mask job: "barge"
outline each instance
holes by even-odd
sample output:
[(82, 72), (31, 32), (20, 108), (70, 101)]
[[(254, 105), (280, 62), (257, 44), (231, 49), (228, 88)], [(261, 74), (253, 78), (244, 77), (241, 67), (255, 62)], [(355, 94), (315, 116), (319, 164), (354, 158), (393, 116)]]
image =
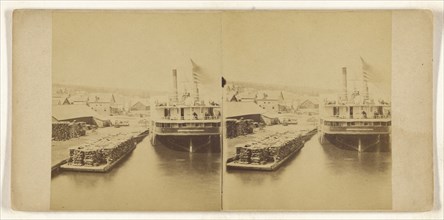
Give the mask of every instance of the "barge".
[(306, 141), (316, 134), (317, 129), (313, 129), (304, 134), (302, 133), (296, 134), (292, 132), (277, 133), (259, 140), (250, 142), (236, 147), (236, 152), (235, 156), (228, 159), (226, 165), (227, 169), (255, 170), (264, 171), (273, 171), (277, 169), (303, 148)]
[(67, 171), (94, 172), (107, 172), (132, 153), (138, 143), (139, 143), (148, 135), (149, 131), (145, 131), (135, 136), (132, 134), (121, 134), (111, 135), (86, 144), (70, 148), (69, 151), (69, 158), (59, 164), (60, 168), (56, 170)]

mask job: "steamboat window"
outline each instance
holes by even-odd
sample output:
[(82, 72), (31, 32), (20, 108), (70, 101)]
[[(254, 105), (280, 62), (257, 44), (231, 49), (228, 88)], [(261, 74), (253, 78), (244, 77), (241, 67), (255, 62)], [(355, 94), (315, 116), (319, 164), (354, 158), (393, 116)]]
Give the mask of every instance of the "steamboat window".
[(387, 126), (387, 123), (385, 122), (381, 122), (382, 127), (383, 126)]
[(390, 126), (391, 126), (391, 121), (387, 122), (387, 125)]
[(381, 124), (381, 122), (374, 122), (375, 127), (376, 126), (380, 126)]

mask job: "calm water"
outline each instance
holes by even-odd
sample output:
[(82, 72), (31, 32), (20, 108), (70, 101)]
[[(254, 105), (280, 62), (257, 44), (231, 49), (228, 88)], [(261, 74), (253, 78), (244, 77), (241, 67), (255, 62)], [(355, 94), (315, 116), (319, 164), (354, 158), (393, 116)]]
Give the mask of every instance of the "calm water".
[[(320, 145), (315, 135), (297, 155), (275, 172), (245, 171), (223, 171), (223, 191), (224, 199), (223, 206), (225, 210), (320, 210), (346, 210), (391, 209), (391, 152), (358, 153), (354, 151), (343, 150), (331, 145)], [(221, 205), (220, 185), (220, 153), (196, 153), (192, 154), (170, 150), (160, 144), (156, 147), (152, 147), (147, 137), (126, 160), (107, 174), (63, 172), (52, 179), (51, 209), (66, 210), (219, 210)]]
[(227, 210), (302, 210), (306, 209), (313, 210), (348, 210), (391, 209), (391, 152), (384, 152), (358, 153), (354, 151), (340, 149), (330, 144), (320, 145), (316, 134), (295, 157), (282, 166), (279, 170), (272, 172), (248, 171), (224, 171), (223, 196), (224, 194), (223, 207)]
[(151, 146), (148, 136), (140, 143), (127, 160), (115, 167), (111, 172), (103, 174), (90, 173), (63, 172), (52, 179), (51, 188), (51, 209), (64, 210), (220, 210), (221, 204), (220, 185), (220, 153), (198, 153), (192, 154), (170, 150), (160, 144), (155, 147)]

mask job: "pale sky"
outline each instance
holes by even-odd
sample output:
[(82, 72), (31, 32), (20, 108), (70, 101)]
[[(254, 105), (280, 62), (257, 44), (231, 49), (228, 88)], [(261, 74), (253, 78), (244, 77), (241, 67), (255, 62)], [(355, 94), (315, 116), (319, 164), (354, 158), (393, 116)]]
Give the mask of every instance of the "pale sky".
[[(370, 93), (376, 93), (380, 89), (390, 94), (391, 74), (391, 12), (319, 12), (309, 12), (275, 11), (254, 13), (234, 12), (224, 15), (223, 37), (223, 71), (226, 78), (242, 81), (249, 81), (299, 86), (309, 86), (317, 88), (342, 89), (342, 67), (348, 67), (349, 81), (356, 74), (362, 74), (360, 55), (377, 70), (381, 83), (377, 84), (377, 88), (370, 84)], [(360, 81), (355, 84), (360, 87), (363, 82)], [(353, 86), (353, 82), (349, 82), (349, 87)]]
[[(209, 75), (220, 76), (220, 16), (214, 13), (193, 13), (185, 12), (179, 13), (130, 11), (126, 12), (106, 12), (55, 12), (53, 16), (53, 82), (60, 83), (106, 87), (129, 88), (167, 91), (172, 89), (172, 69), (177, 69), (179, 82), (186, 80), (191, 81), (192, 67), (190, 58), (207, 70)], [(217, 80), (218, 89), (220, 84)]]
[[(379, 90), (386, 94), (390, 92), (391, 74), (391, 12), (304, 12), (285, 11), (263, 12), (198, 12), (185, 12), (177, 13), (136, 11), (120, 12), (61, 12), (53, 13), (53, 82), (92, 86), (129, 88), (168, 91), (171, 87), (171, 69), (178, 68), (179, 82), (191, 79), (191, 58), (211, 75), (215, 78), (213, 86), (202, 87), (203, 92), (218, 93), (220, 73), (229, 80), (279, 84), (295, 86), (309, 86), (335, 89), (341, 86), (341, 67), (347, 66), (350, 81), (357, 74), (361, 74), (360, 55), (377, 71), (379, 82), (376, 86), (370, 85), (371, 92), (375, 94)], [(361, 82), (357, 82), (355, 86), (360, 87)], [(353, 82), (349, 82), (349, 87), (353, 87)]]

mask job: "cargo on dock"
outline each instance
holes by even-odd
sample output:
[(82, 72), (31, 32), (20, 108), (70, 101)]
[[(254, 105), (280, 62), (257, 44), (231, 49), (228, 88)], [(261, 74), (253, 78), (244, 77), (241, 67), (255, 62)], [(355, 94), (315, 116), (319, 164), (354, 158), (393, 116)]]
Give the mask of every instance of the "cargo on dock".
[(246, 119), (240, 118), (242, 119), (226, 119), (226, 124), (227, 138), (234, 138), (238, 136), (250, 134), (252, 134), (254, 129), (255, 125), (254, 121), (250, 119)]
[(311, 138), (316, 132), (316, 128), (305, 133), (298, 133), (290, 132), (276, 133), (267, 137), (243, 144), (236, 147), (236, 152), (235, 156), (228, 159), (227, 162), (227, 169), (238, 169), (271, 171), (276, 169), (302, 148), (305, 142)]
[(148, 130), (142, 133), (135, 136), (133, 133), (125, 134), (121, 134), (121, 133), (108, 136), (80, 146), (72, 147), (69, 150), (69, 157), (65, 164), (60, 165), (61, 170), (74, 171), (97, 172), (107, 172), (135, 149), (137, 144), (142, 141), (148, 134)]
[(83, 122), (53, 122), (52, 125), (52, 139), (55, 141), (63, 141), (78, 137), (83, 136), (86, 134), (85, 128), (87, 123)]

